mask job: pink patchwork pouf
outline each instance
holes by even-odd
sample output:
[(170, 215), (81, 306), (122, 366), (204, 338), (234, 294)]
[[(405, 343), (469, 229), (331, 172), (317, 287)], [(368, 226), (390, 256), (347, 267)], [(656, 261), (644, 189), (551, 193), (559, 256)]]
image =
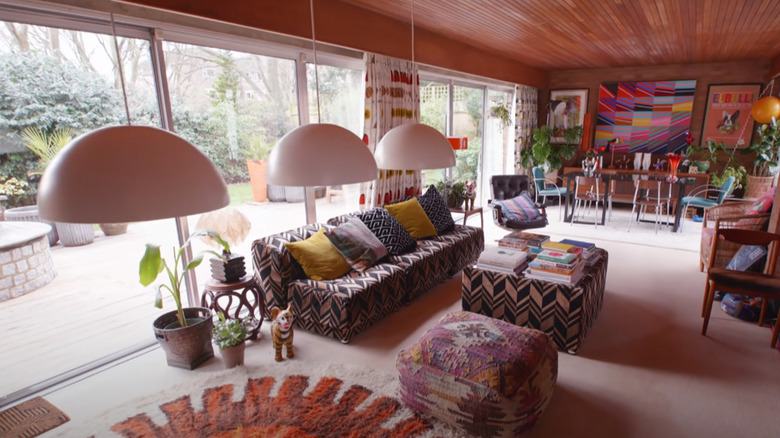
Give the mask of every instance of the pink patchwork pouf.
[(456, 312), (445, 316), (416, 343), (400, 351), (396, 363), (399, 373), (401, 399), (410, 407), (429, 414), (476, 435), (488, 437), (515, 437), (532, 427), (549, 402), (557, 379), (557, 348), (549, 336), (538, 330), (526, 328), (471, 312)]

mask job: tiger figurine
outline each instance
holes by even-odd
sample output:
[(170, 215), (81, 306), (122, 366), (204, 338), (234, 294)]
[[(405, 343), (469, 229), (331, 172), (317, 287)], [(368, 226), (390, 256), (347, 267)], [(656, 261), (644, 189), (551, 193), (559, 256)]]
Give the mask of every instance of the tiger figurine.
[(271, 311), (271, 315), (273, 320), (271, 324), (271, 332), (273, 344), (275, 351), (275, 361), (283, 361), (282, 352), (282, 345), (286, 346), (287, 358), (294, 358), (293, 343), (293, 329), (292, 324), (294, 319), (291, 309), (291, 303), (287, 308), (283, 310), (275, 307)]

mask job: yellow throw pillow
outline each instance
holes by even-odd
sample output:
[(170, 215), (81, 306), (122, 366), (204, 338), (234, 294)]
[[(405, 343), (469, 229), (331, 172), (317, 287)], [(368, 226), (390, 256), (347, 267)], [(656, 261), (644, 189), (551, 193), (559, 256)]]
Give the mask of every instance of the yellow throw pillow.
[(409, 200), (385, 206), (385, 208), (415, 239), (419, 239), (437, 235), (436, 229), (415, 197)]
[(346, 261), (343, 256), (333, 245), (324, 233), (325, 229), (320, 229), (314, 235), (307, 239), (302, 241), (285, 243), (286, 248), (301, 266), (308, 278), (315, 280), (331, 280), (342, 276), (350, 270), (350, 266)]

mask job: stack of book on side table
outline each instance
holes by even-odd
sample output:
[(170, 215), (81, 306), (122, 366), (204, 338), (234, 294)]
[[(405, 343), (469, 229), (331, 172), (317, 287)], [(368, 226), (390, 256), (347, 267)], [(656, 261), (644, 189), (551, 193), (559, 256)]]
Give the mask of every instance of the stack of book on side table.
[(576, 284), (583, 276), (586, 263), (582, 256), (583, 248), (574, 245), (557, 242), (546, 242), (534, 260), (529, 263), (528, 267), (524, 273), (525, 277), (570, 285)]
[(517, 274), (523, 271), (527, 266), (527, 253), (518, 249), (499, 246), (486, 246), (479, 258), (476, 267), (480, 269), (498, 272), (508, 274)]
[(522, 250), (527, 250), (532, 253), (538, 253), (541, 249), (542, 244), (549, 241), (549, 236), (527, 232), (515, 231), (505, 236), (501, 239), (497, 241), (498, 245), (504, 247), (514, 248)]

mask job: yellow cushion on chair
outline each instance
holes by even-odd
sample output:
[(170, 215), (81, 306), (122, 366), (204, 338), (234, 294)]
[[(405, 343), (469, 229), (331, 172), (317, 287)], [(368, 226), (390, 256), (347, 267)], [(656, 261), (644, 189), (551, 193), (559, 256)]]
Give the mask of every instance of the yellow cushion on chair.
[(331, 280), (342, 276), (350, 270), (350, 266), (346, 261), (344, 257), (333, 245), (324, 233), (325, 229), (320, 229), (314, 235), (307, 239), (302, 241), (285, 243), (286, 248), (301, 266), (307, 276), (312, 279), (317, 281), (326, 280)]
[(419, 239), (437, 235), (437, 231), (433, 224), (416, 198), (413, 198), (409, 200), (385, 206), (385, 208), (409, 233), (414, 239)]

